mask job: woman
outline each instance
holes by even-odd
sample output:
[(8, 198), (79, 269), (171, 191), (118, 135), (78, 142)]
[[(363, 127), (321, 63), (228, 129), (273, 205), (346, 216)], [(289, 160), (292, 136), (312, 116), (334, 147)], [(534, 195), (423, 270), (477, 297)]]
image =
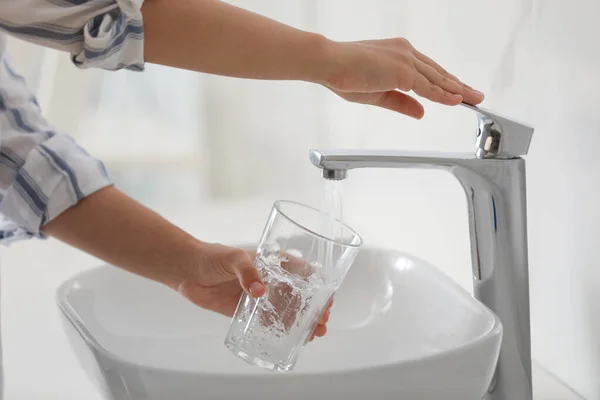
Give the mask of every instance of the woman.
[[(146, 62), (213, 74), (263, 80), (299, 80), (322, 85), (346, 100), (384, 108), (418, 119), (425, 113), (421, 104), (406, 93), (411, 91), (430, 100), (451, 106), (464, 102), (479, 105), (484, 95), (464, 84), (402, 38), (356, 42), (336, 42), (317, 34), (299, 30), (217, 0), (0, 0), (0, 30), (16, 37), (70, 53), (74, 64), (82, 68), (127, 69), (142, 71)], [(19, 74), (11, 68), (5, 50), (5, 39), (2, 35), (0, 42), (0, 179), (1, 190), (0, 212), (5, 218), (0, 235), (5, 241), (50, 235), (112, 264), (167, 285), (201, 307), (231, 316), (243, 290), (256, 298), (264, 294), (265, 288), (249, 254), (239, 249), (198, 241), (114, 188), (101, 162), (91, 157), (68, 136), (57, 133), (43, 117), (34, 97)], [(312, 337), (325, 335), (328, 308)]]

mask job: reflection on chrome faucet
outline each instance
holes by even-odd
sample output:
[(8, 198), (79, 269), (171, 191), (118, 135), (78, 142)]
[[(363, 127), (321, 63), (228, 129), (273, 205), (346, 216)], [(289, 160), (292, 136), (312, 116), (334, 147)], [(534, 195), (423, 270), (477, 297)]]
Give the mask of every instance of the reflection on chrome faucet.
[(309, 156), (311, 162), (323, 170), (323, 177), (327, 179), (346, 179), (348, 170), (359, 168), (435, 168), (445, 170), (455, 176), (464, 189), (468, 203), (474, 290), (475, 296), (497, 314), (504, 326), (503, 340), (495, 378), (489, 389), (488, 398), (492, 400), (533, 400), (532, 392), (528, 263), (525, 160), (520, 157), (527, 154), (533, 133), (532, 128), (481, 108), (463, 105), (476, 112), (478, 119), (476, 150), (471, 154), (441, 153), (415, 153), (399, 151), (371, 150), (311, 150)]

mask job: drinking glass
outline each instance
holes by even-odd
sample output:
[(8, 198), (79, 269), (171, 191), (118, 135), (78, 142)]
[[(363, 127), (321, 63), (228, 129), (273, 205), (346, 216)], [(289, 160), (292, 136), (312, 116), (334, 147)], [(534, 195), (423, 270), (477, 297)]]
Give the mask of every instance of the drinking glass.
[(224, 343), (235, 355), (250, 364), (273, 371), (288, 371), (293, 369), (303, 348), (307, 343), (333, 296), (338, 289), (357, 255), (362, 243), (361, 237), (349, 227), (312, 207), (291, 201), (277, 201), (274, 205), (258, 246), (255, 263), (267, 289), (266, 294), (257, 299), (243, 293), (231, 323)]

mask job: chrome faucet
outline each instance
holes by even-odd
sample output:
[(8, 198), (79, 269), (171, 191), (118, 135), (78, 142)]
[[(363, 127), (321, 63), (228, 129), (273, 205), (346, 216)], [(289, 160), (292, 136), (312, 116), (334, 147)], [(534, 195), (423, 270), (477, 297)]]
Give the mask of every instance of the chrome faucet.
[(448, 171), (461, 183), (467, 197), (473, 274), (474, 295), (494, 312), (501, 319), (504, 329), (502, 343), (496, 372), (485, 398), (491, 400), (533, 400), (532, 389), (528, 261), (525, 160), (520, 157), (527, 154), (534, 130), (525, 125), (500, 116), (485, 109), (462, 104), (476, 113), (478, 120), (475, 154), (437, 153), (413, 153), (401, 151), (369, 150), (310, 150), (309, 157), (311, 162), (323, 170), (323, 178), (338, 180), (346, 179), (348, 170), (359, 168), (435, 168)]

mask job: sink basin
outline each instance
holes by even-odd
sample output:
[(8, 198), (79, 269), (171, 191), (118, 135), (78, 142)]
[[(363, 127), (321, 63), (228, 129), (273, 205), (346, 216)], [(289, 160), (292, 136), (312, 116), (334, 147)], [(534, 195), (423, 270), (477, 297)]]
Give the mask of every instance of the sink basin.
[(268, 399), (437, 399), (481, 400), (492, 380), (498, 357), (502, 334), (502, 326), (496, 315), (435, 267), (414, 257), (391, 250), (366, 248), (361, 251), (336, 297), (326, 336), (311, 343), (305, 348), (295, 369), (286, 373), (272, 373), (249, 365), (233, 356), (223, 343), (230, 319), (196, 307), (166, 287), (108, 265), (85, 272), (65, 282), (58, 290), (58, 302), (65, 331), (83, 369), (105, 398), (117, 400)]

